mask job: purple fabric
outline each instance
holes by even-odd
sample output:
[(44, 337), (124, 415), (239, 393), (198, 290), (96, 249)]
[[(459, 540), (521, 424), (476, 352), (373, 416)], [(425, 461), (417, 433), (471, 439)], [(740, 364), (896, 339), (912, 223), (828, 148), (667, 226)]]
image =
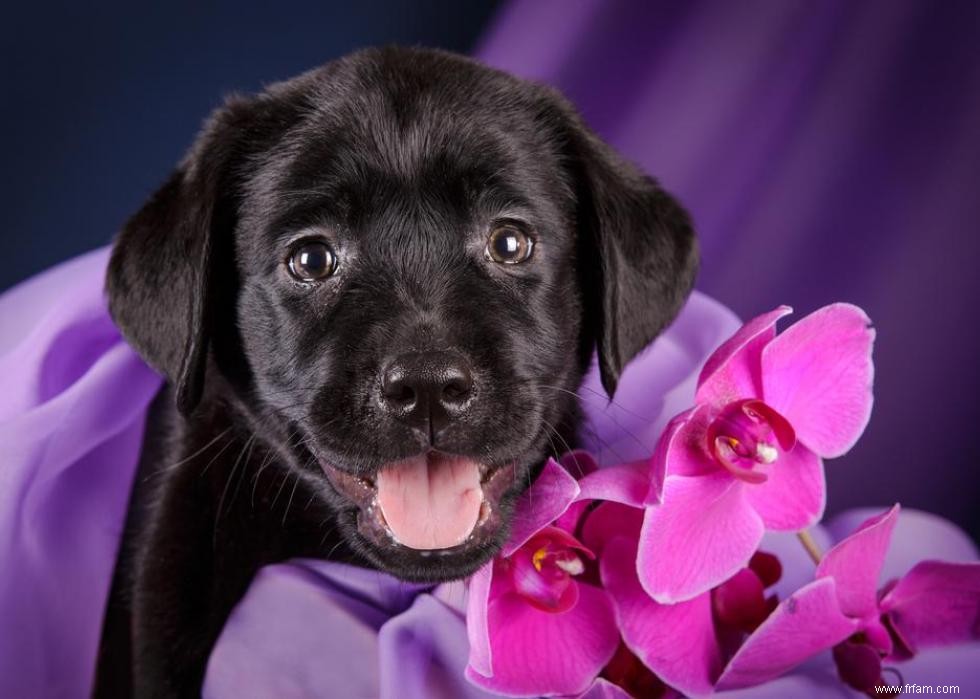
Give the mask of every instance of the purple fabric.
[(657, 177), (693, 211), (704, 255), (699, 287), (748, 319), (779, 302), (795, 306), (798, 318), (827, 303), (843, 299), (865, 307), (877, 327), (875, 412), (867, 433), (851, 454), (828, 466), (829, 502), (836, 509), (895, 502), (941, 512), (980, 534), (976, 502), (980, 486), (980, 442), (974, 436), (980, 413), (974, 394), (980, 385), (980, 332), (973, 320), (980, 291), (976, 262), (980, 257), (980, 128), (980, 5), (974, 1), (853, 0), (702, 0), (697, 2), (510, 0), (476, 53), (491, 65), (558, 86), (576, 103), (592, 126), (622, 152)]
[(254, 696), (283, 697), (420, 697), (474, 699), (490, 696), (464, 680), (467, 642), (462, 613), (457, 605), (465, 599), (462, 585), (444, 586), (436, 596), (422, 586), (404, 584), (378, 572), (323, 561), (299, 560), (264, 568), (253, 581), (246, 601), (230, 618), (210, 658), (203, 696), (208, 699)]
[(102, 289), (107, 254), (104, 249), (63, 264), (0, 296), (0, 579), (0, 697), (77, 697), (85, 695), (91, 682), (104, 605), (123, 524), (131, 482), (142, 439), (146, 407), (160, 385), (160, 380), (121, 339), (107, 314)]

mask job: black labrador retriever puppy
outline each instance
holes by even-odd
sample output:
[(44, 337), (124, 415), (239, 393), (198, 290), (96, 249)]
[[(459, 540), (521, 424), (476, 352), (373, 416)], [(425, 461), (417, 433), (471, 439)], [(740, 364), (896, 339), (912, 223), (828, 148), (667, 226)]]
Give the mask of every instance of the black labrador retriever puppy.
[(573, 442), (578, 414), (575, 395), (594, 351), (610, 397), (624, 366), (672, 320), (692, 286), (698, 254), (688, 215), (674, 199), (598, 139), (559, 93), (454, 55), (430, 50), (387, 48), (362, 51), (248, 97), (233, 97), (214, 113), (179, 167), (123, 229), (115, 244), (106, 280), (111, 313), (128, 342), (169, 381), (152, 408), (104, 627), (96, 690), (97, 696), (186, 697), (199, 695), (209, 650), (259, 567), (291, 557), (324, 557), (377, 568), (404, 580), (437, 582), (467, 576), (493, 557), (507, 536), (512, 501), (533, 479), (547, 455)]

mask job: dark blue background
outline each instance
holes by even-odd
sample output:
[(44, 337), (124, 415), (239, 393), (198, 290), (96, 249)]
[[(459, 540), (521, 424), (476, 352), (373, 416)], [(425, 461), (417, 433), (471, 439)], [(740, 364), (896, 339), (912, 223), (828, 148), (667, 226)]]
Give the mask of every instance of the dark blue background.
[(497, 0), (374, 0), (363, 2), (268, 3), (263, 7), (246, 3), (137, 3), (127, 2), (75, 3), (57, 7), (40, 3), (7, 5), (0, 28), (4, 74), (0, 130), (4, 142), (0, 170), (0, 290), (59, 261), (110, 241), (121, 225), (161, 183), (192, 140), (203, 119), (230, 91), (253, 91), (268, 83), (287, 78), (359, 47), (386, 43), (419, 44), (466, 52), (491, 19)]

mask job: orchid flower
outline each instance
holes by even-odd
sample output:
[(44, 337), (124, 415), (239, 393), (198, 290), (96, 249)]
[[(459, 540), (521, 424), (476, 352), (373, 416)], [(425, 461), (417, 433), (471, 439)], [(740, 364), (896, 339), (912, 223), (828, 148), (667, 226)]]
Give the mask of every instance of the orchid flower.
[(636, 560), (641, 585), (654, 600), (666, 604), (691, 600), (724, 582), (744, 566), (757, 548), (765, 530), (799, 531), (819, 521), (825, 506), (825, 488), (822, 458), (836, 457), (848, 451), (863, 431), (871, 414), (873, 369), (871, 354), (874, 332), (864, 311), (849, 304), (833, 304), (810, 314), (777, 336), (775, 322), (792, 311), (784, 306), (751, 320), (711, 355), (700, 375), (693, 408), (676, 417), (665, 429), (654, 455), (652, 482)]
[(817, 567), (814, 581), (784, 600), (738, 650), (719, 679), (719, 690), (755, 685), (781, 675), (818, 652), (831, 648), (841, 678), (854, 688), (873, 694), (873, 686), (887, 683), (881, 678), (881, 660), (905, 660), (924, 648), (945, 645), (980, 638), (980, 563), (920, 562), (905, 575), (879, 589), (878, 580), (899, 513), (899, 506), (866, 521), (852, 534), (830, 549)]
[[(599, 558), (602, 583), (612, 598), (616, 612), (616, 618), (627, 649), (643, 663), (651, 675), (687, 696), (699, 696), (711, 693), (727, 658), (750, 631), (759, 626), (776, 606), (775, 596), (766, 597), (765, 590), (776, 582), (782, 573), (779, 561), (769, 553), (757, 552), (747, 566), (714, 589), (683, 602), (667, 605), (656, 602), (641, 587), (636, 570), (637, 537), (642, 523), (642, 511), (614, 503), (604, 503), (589, 514), (582, 527), (582, 539)], [(612, 662), (605, 675), (621, 686), (628, 686), (622, 677), (611, 676)], [(634, 670), (631, 677), (643, 677)]]
[[(472, 683), (489, 690), (513, 696), (574, 695), (595, 689), (594, 679), (612, 658), (620, 642), (610, 598), (603, 589), (587, 580), (586, 567), (595, 555), (573, 535), (578, 518), (587, 505), (578, 482), (559, 464), (549, 459), (537, 480), (517, 503), (511, 537), (500, 556), (470, 579), (467, 621), (471, 651), (466, 675)], [(585, 457), (573, 454), (562, 461), (581, 464)]]

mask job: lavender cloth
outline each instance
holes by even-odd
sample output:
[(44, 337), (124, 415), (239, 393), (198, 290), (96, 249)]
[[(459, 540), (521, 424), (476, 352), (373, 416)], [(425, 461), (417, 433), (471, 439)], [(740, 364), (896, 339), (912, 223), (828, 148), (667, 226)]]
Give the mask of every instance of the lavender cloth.
[(107, 254), (103, 249), (55, 267), (0, 296), (0, 527), (0, 697), (84, 697), (90, 685), (106, 597), (143, 432), (145, 409), (162, 382), (124, 342), (107, 314), (102, 289)]
[[(106, 313), (101, 284), (108, 253), (103, 249), (56, 267), (0, 297), (0, 614), (0, 697), (83, 698), (90, 690), (103, 610), (141, 441), (147, 406), (161, 382), (122, 341)], [(250, 697), (368, 697), (426, 699), (488, 696), (466, 683), (461, 674), (468, 653), (462, 611), (466, 599), (460, 583), (431, 589), (403, 583), (380, 573), (327, 562), (299, 560), (263, 568), (228, 621), (209, 661), (204, 694), (210, 699)], [(583, 393), (592, 433), (587, 442), (607, 463), (649, 452), (664, 418), (690, 401), (697, 370), (709, 352), (739, 324), (730, 312), (703, 295), (695, 294), (673, 326), (628, 369), (615, 405), (601, 399), (595, 377), (590, 375)], [(972, 559), (975, 555), (966, 537), (947, 524), (926, 517), (930, 524), (897, 535), (924, 556), (941, 545), (944, 556)], [(967, 677), (980, 663), (977, 646), (939, 652), (917, 659), (936, 678)], [(771, 684), (779, 688), (804, 688), (808, 696), (839, 696), (841, 691), (824, 659), (804, 672)], [(813, 568), (787, 547), (787, 578), (803, 576)], [(597, 688), (595, 696), (606, 696), (609, 688)]]

